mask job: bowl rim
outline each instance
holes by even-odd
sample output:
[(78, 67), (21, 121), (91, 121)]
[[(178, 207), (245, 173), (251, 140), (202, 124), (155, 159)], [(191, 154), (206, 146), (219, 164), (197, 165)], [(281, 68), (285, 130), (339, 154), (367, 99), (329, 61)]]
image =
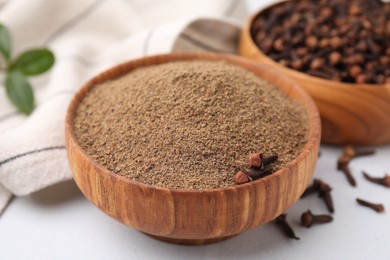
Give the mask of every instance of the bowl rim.
[[(340, 88), (341, 87), (369, 89), (378, 88), (387, 88), (390, 92), (390, 84), (385, 83), (381, 84), (359, 83), (351, 83), (326, 79), (309, 75), (309, 74), (282, 65), (265, 54), (257, 45), (254, 41), (251, 30), (254, 20), (263, 13), (276, 6), (284, 4), (292, 0), (278, 0), (278, 2), (271, 3), (265, 6), (252, 14), (247, 21), (243, 28), (242, 33), (247, 33), (249, 41), (252, 46), (257, 52), (259, 54), (270, 63), (275, 66), (279, 67), (291, 74), (295, 77), (301, 80), (308, 78), (315, 83), (324, 84), (328, 84), (328, 87)], [(330, 84), (332, 83), (337, 83), (337, 85)]]
[[(307, 158), (313, 150), (319, 147), (321, 136), (321, 124), (319, 112), (313, 100), (309, 94), (293, 80), (286, 75), (281, 76), (267, 67), (245, 58), (235, 55), (218, 53), (182, 52), (171, 53), (149, 56), (128, 61), (111, 67), (96, 75), (83, 84), (73, 97), (66, 112), (65, 127), (66, 149), (77, 149), (80, 154), (96, 169), (105, 174), (131, 185), (135, 185), (141, 188), (150, 189), (156, 191), (168, 192), (180, 194), (205, 194), (226, 191), (237, 191), (237, 189), (246, 189), (259, 183), (276, 179), (285, 172)], [(257, 180), (242, 184), (210, 189), (173, 189), (155, 186), (136, 181), (116, 174), (97, 162), (82, 148), (77, 139), (72, 125), (75, 113), (79, 103), (85, 96), (91, 88), (105, 81), (118, 78), (132, 71), (137, 68), (127, 69), (136, 63), (138, 68), (178, 61), (191, 61), (193, 60), (222, 61), (237, 66), (253, 73), (261, 70), (278, 77), (278, 81), (286, 83), (298, 94), (298, 98), (293, 98), (299, 101), (305, 108), (308, 115), (308, 122), (309, 128), (307, 141), (296, 158), (289, 162), (276, 172)], [(159, 62), (147, 63), (148, 60), (158, 59)], [(167, 58), (169, 61), (159, 61)], [(112, 78), (107, 76), (114, 73)], [(287, 93), (282, 88), (282, 92)], [(70, 162), (68, 157), (68, 164)]]

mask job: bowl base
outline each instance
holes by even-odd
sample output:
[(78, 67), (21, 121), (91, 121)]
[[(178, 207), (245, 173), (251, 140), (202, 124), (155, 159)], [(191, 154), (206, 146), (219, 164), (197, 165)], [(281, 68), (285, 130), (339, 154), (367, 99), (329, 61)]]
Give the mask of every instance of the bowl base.
[(235, 236), (237, 235), (233, 235), (224, 237), (213, 238), (207, 239), (180, 239), (165, 237), (152, 235), (144, 233), (145, 234), (153, 238), (164, 242), (177, 244), (184, 245), (202, 245), (214, 243), (226, 240)]

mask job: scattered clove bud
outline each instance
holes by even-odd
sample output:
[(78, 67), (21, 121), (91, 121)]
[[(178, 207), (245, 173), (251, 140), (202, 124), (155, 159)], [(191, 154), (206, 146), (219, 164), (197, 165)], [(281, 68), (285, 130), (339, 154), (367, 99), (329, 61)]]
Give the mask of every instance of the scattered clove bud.
[(347, 179), (350, 184), (354, 187), (357, 185), (355, 180), (349, 168), (349, 163), (352, 157), (350, 151), (344, 148), (344, 152), (341, 157), (340, 156), (337, 162), (337, 169), (343, 172)]
[(315, 223), (321, 224), (324, 223), (328, 223), (333, 221), (333, 217), (329, 215), (315, 215), (309, 210), (306, 211), (308, 212), (304, 212), (301, 216), (301, 222), (302, 226), (309, 228)]
[(303, 198), (310, 194), (312, 194), (318, 192), (319, 192), (319, 187), (316, 181), (316, 178), (311, 185), (307, 187), (303, 194), (302, 193), (301, 198)]
[(286, 216), (287, 218), (287, 214), (282, 214), (276, 218), (275, 223), (281, 227), (284, 234), (290, 238), (294, 239), (299, 240), (300, 238), (296, 236), (293, 230), (287, 221)]
[(390, 176), (386, 174), (383, 178), (375, 177), (370, 176), (367, 172), (364, 171), (362, 172), (364, 176), (368, 181), (382, 185), (386, 187), (390, 188)]
[(340, 170), (343, 172), (351, 186), (356, 187), (357, 185), (356, 181), (351, 172), (349, 167), (348, 163), (346, 164), (342, 164), (339, 169)]
[(370, 208), (378, 212), (379, 213), (384, 212), (385, 208), (384, 208), (383, 204), (375, 204), (358, 198), (356, 200), (358, 203), (359, 204), (366, 207)]
[(332, 188), (327, 184), (323, 182), (321, 182), (317, 185), (319, 185), (319, 197), (323, 199), (327, 208), (330, 213), (334, 213), (334, 206), (332, 197), (330, 191), (331, 193)]
[(320, 179), (314, 179), (313, 184), (308, 187), (302, 195), (301, 198), (313, 193), (318, 193), (319, 197), (323, 199), (327, 207), (327, 208), (330, 213), (334, 213), (334, 207), (333, 200), (331, 194), (332, 187)]
[(354, 158), (362, 156), (367, 156), (375, 154), (375, 150), (373, 149), (360, 149), (355, 147), (351, 145), (346, 145), (344, 148), (344, 155), (345, 155), (351, 158), (351, 159)]
[(337, 168), (338, 170), (342, 170), (342, 168), (344, 165), (348, 165), (351, 159), (352, 158), (344, 154), (342, 156), (338, 158), (337, 164)]
[(337, 165), (337, 169), (343, 172), (347, 179), (350, 184), (355, 187), (357, 185), (349, 167), (349, 162), (354, 158), (362, 156), (366, 156), (375, 154), (375, 150), (371, 149), (359, 149), (351, 145), (346, 145), (343, 150), (343, 154), (338, 158)]

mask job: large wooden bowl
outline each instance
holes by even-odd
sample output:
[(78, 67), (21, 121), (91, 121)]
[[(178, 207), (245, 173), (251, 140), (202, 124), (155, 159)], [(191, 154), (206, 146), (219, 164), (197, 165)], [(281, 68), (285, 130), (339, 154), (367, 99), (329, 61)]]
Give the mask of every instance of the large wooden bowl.
[(251, 27), (255, 18), (263, 12), (272, 7), (282, 3), (277, 3), (259, 11), (248, 20), (242, 31), (239, 46), (239, 54), (246, 57), (254, 60), (274, 70), (287, 75), (292, 78), (310, 94), (314, 100), (319, 110), (322, 121), (322, 142), (332, 144), (344, 144), (373, 145), (390, 143), (390, 84), (351, 84), (322, 79), (288, 68), (280, 64), (269, 57), (257, 47), (251, 35)]
[[(319, 150), (320, 136), (320, 120), (318, 112), (310, 96), (295, 83), (282, 75), (277, 74), (265, 67), (241, 58), (233, 56), (212, 54), (169, 54), (167, 55), (149, 57), (121, 64), (95, 77), (85, 84), (73, 99), (68, 109), (65, 127), (67, 152), (71, 169), (75, 180), (79, 188), (88, 199), (105, 213), (117, 220), (133, 228), (162, 240), (176, 243), (195, 244), (200, 244), (218, 241), (240, 233), (244, 231), (270, 221), (290, 207), (301, 195), (311, 178)], [(309, 116), (309, 130), (308, 141), (297, 158), (275, 173), (262, 179), (245, 184), (225, 188), (204, 190), (173, 190), (155, 187), (137, 182), (117, 175), (100, 165), (89, 156), (81, 147), (75, 137), (73, 127), (75, 112), (77, 107), (88, 91), (96, 85), (105, 81), (117, 78), (137, 68), (180, 60), (222, 60), (242, 67), (273, 83), (290, 97), (296, 100), (306, 108)]]

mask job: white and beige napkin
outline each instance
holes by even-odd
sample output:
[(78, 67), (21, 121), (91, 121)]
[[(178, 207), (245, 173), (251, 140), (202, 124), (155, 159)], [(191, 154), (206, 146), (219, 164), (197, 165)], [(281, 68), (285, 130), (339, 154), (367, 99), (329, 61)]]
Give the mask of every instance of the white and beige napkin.
[[(0, 214), (14, 194), (20, 196), (29, 194), (45, 187), (71, 178), (64, 143), (64, 119), (67, 107), (72, 97), (82, 83), (95, 74), (115, 64), (144, 56), (173, 51), (192, 51), (235, 52), (241, 24), (247, 16), (244, 6), (244, 1), (236, 0), (70, 0), (64, 1), (50, 0), (0, 0), (0, 22), (8, 27), (13, 37), (13, 53), (17, 54), (26, 49), (43, 45), (48, 46), (56, 53), (56, 64), (49, 73), (32, 80), (36, 97), (36, 108), (29, 118), (19, 114), (6, 98), (4, 87), (0, 91)], [(1, 85), (5, 75), (0, 75)]]

